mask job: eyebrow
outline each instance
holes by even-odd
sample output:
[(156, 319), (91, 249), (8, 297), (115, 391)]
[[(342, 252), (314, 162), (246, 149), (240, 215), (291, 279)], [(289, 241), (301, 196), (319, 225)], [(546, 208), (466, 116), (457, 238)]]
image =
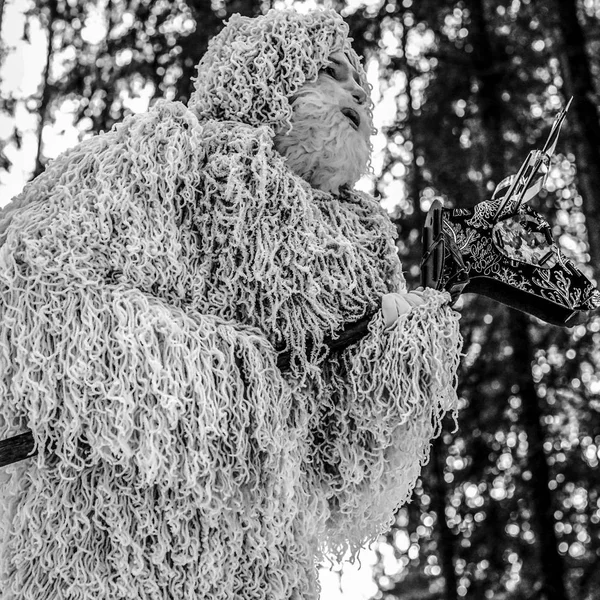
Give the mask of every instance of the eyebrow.
[(329, 57), (329, 61), (342, 68), (345, 76), (348, 75), (349, 71), (352, 70), (352, 76), (355, 81), (360, 84), (360, 78), (357, 71), (353, 68), (350, 68), (347, 63), (342, 62), (335, 58)]

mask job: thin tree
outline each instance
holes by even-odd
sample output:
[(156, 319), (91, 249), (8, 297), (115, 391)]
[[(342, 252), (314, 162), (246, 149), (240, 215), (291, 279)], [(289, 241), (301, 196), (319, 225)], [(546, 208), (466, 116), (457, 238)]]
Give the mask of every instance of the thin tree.
[(49, 108), (52, 97), (50, 81), (50, 74), (54, 50), (55, 29), (54, 26), (58, 16), (58, 4), (57, 0), (48, 0), (45, 6), (45, 16), (47, 33), (46, 56), (46, 60), (41, 83), (41, 93), (38, 108), (39, 118), (37, 134), (37, 149), (33, 177), (35, 177), (43, 171), (45, 167), (43, 160), (43, 132), (49, 118)]
[(4, 12), (5, 0), (0, 0), (0, 36), (2, 31), (3, 18)]
[[(549, 600), (563, 600), (567, 598), (564, 584), (565, 570), (563, 561), (558, 551), (553, 519), (552, 502), (548, 485), (550, 479), (548, 465), (542, 449), (544, 438), (542, 423), (543, 416), (532, 375), (533, 352), (529, 331), (529, 318), (518, 311), (511, 311), (508, 331), (514, 354), (512, 363), (515, 380), (518, 386), (524, 408), (523, 413), (523, 425), (527, 434), (530, 453), (528, 459), (532, 475), (531, 482), (531, 493), (536, 529), (541, 567), (540, 572), (543, 588)], [(465, 4), (471, 13), (471, 30), (473, 35), (474, 59), (481, 83), (479, 95), (482, 108), (481, 115), (482, 126), (487, 133), (490, 146), (497, 150), (489, 164), (492, 179), (497, 183), (506, 172), (501, 151), (505, 144), (502, 134), (502, 118), (504, 107), (501, 98), (502, 89), (500, 83), (503, 69), (498, 68), (498, 62), (505, 62), (504, 57), (498, 55), (498, 50), (492, 46), (489, 36), (484, 0), (467, 0)]]
[(564, 78), (564, 90), (567, 97), (573, 96), (572, 114), (568, 117), (575, 126), (575, 154), (578, 173), (578, 188), (581, 194), (586, 222), (591, 263), (598, 275), (600, 267), (600, 121), (598, 117), (597, 92), (586, 47), (586, 38), (578, 16), (578, 2), (574, 0), (556, 0), (553, 2), (558, 17), (557, 23), (563, 42), (560, 53), (562, 71)]

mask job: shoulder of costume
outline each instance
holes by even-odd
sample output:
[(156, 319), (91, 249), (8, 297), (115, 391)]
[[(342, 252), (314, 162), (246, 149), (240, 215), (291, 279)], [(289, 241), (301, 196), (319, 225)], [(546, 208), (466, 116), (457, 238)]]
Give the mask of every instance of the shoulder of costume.
[[(137, 129), (141, 133), (143, 128), (155, 124), (161, 124), (164, 132), (166, 122), (175, 127), (179, 126), (192, 132), (201, 133), (203, 137), (209, 141), (211, 139), (220, 140), (225, 143), (233, 143), (237, 140), (259, 141), (271, 145), (274, 135), (273, 129), (269, 125), (254, 126), (231, 120), (200, 119), (194, 111), (181, 102), (161, 99), (156, 101), (147, 112), (127, 116), (122, 122), (115, 124), (109, 133), (125, 131), (133, 134)], [(146, 130), (146, 135), (152, 131)]]
[[(189, 131), (190, 135), (197, 134), (202, 134), (202, 125), (193, 111), (189, 110), (183, 103), (161, 99), (155, 102), (146, 112), (129, 115), (115, 125), (108, 131), (99, 133), (81, 142), (77, 145), (65, 151), (61, 156), (67, 157), (72, 154), (77, 154), (87, 149), (99, 151), (108, 146), (115, 141), (139, 137), (144, 139), (173, 137), (185, 130)], [(56, 161), (49, 161), (50, 165)]]
[(142, 155), (151, 151), (160, 152), (171, 145), (180, 146), (184, 141), (189, 150), (190, 157), (196, 154), (203, 157), (203, 126), (194, 112), (190, 110), (181, 102), (158, 100), (146, 112), (129, 115), (110, 129), (92, 136), (69, 148), (47, 163), (45, 170), (33, 180), (27, 183), (22, 192), (18, 195), (0, 211), (0, 219), (4, 215), (25, 207), (39, 196), (47, 196), (49, 190), (57, 185), (61, 185), (61, 175), (71, 170), (78, 170), (85, 160), (99, 162), (104, 152), (112, 152), (115, 147), (119, 146), (126, 151), (130, 160), (135, 160), (135, 155)]
[(255, 126), (240, 122), (229, 120), (211, 120), (202, 121), (203, 133), (207, 144), (237, 154), (255, 155), (259, 153), (264, 153), (282, 158), (274, 149), (273, 145), (274, 131), (269, 125)]
[(391, 221), (389, 214), (382, 206), (380, 200), (367, 192), (356, 189), (345, 189), (342, 195), (342, 199), (346, 202), (356, 205), (356, 206), (373, 213), (376, 213), (385, 218), (386, 220)]
[[(129, 131), (156, 123), (162, 125), (161, 130), (165, 130), (164, 124), (168, 123), (172, 126), (179, 126), (184, 129), (189, 129), (192, 133), (195, 129), (198, 133), (202, 131), (202, 125), (195, 113), (184, 104), (182, 102), (159, 99), (151, 106), (147, 112), (128, 116), (122, 122), (117, 124), (113, 127), (113, 131), (118, 132), (122, 130)], [(147, 135), (151, 131), (145, 131)], [(156, 133), (160, 132), (157, 128)]]

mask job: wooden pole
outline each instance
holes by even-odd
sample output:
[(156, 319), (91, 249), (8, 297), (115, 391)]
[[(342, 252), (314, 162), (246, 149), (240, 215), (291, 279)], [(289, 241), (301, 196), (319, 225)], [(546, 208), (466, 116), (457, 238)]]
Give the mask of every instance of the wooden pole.
[(34, 439), (31, 430), (4, 440), (0, 440), (0, 468), (27, 458), (36, 454)]
[[(18, 435), (4, 440), (0, 440), (0, 468), (8, 465), (28, 458), (37, 454), (32, 432), (26, 431)], [(325, 340), (331, 351), (332, 352), (338, 352), (355, 343), (364, 337), (368, 332), (368, 325), (374, 315), (370, 315), (345, 327), (335, 339), (329, 338)], [(277, 364), (278, 368), (282, 371), (289, 371), (291, 356), (290, 352), (283, 352), (278, 355)]]

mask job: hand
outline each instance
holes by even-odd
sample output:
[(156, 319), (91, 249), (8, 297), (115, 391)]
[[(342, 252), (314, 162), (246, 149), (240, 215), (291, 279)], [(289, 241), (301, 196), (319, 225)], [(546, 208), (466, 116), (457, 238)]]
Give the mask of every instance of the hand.
[(408, 293), (390, 293), (383, 296), (382, 301), (382, 311), (386, 329), (392, 326), (400, 316), (409, 312), (412, 308), (423, 305), (425, 302), (423, 295), (423, 288), (418, 288)]

